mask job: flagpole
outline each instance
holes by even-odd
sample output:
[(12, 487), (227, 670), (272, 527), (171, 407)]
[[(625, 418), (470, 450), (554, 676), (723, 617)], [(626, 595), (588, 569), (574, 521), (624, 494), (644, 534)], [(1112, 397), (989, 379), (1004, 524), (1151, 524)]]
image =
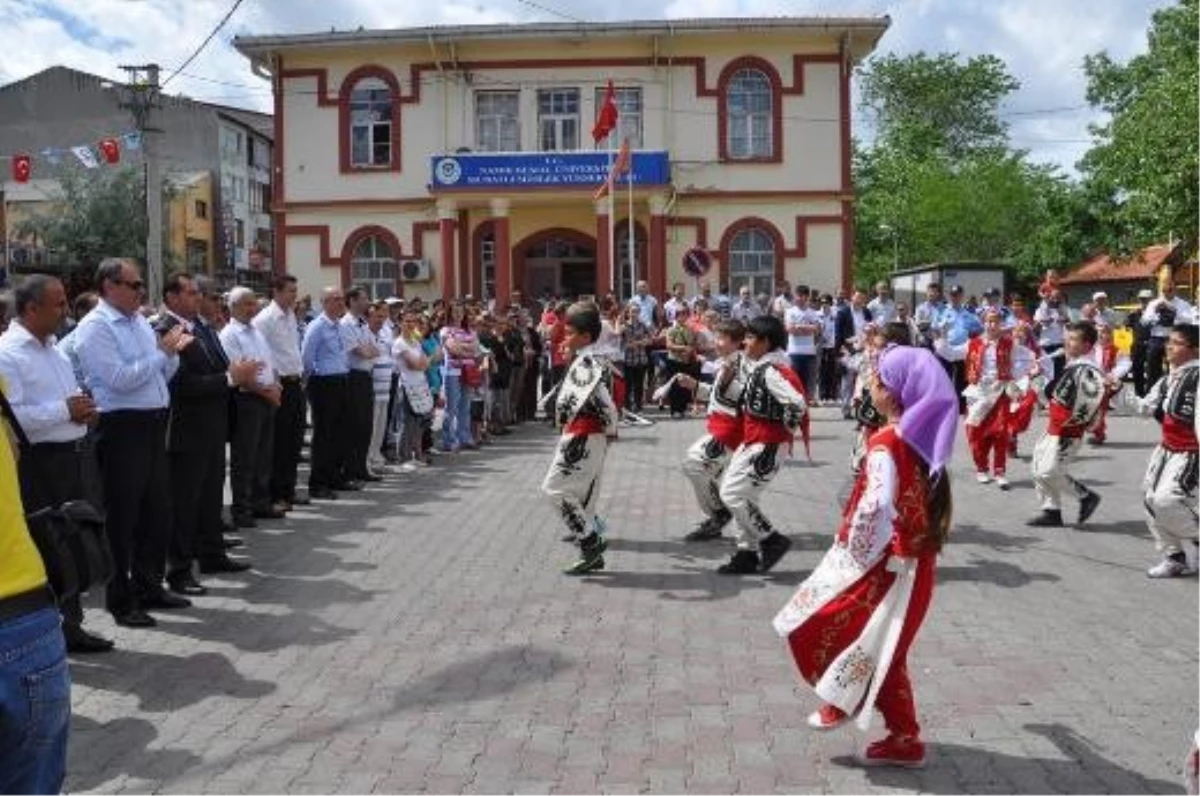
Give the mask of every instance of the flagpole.
[(628, 230), (629, 252), (629, 297), (631, 301), (635, 291), (637, 254), (636, 249), (636, 229), (634, 215), (634, 198), (633, 189), (634, 171), (633, 167), (634, 157), (632, 150), (630, 150), (628, 168), (626, 176), (628, 189)]
[[(610, 258), (609, 267), (609, 275), (613, 290), (617, 294), (615, 282), (618, 273), (617, 266), (618, 253), (615, 249), (615, 203), (614, 199), (615, 185), (610, 182), (607, 198), (608, 202), (608, 249)], [(614, 176), (612, 172), (614, 163), (613, 148), (614, 130), (609, 132), (608, 141), (609, 180), (611, 181)]]

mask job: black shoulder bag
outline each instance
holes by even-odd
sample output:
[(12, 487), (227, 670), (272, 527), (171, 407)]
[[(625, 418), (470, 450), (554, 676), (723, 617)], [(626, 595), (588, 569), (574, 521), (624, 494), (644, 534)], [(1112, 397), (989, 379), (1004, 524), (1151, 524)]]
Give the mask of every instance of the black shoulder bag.
[[(102, 514), (87, 500), (76, 500), (54, 507), (45, 507), (25, 516), (29, 532), (41, 556), (50, 586), (60, 601), (73, 597), (108, 582), (113, 575), (114, 566)], [(6, 396), (0, 390), (0, 413), (9, 423), (18, 440), (19, 448), (27, 455), (31, 445)], [(54, 474), (40, 474), (50, 477)]]

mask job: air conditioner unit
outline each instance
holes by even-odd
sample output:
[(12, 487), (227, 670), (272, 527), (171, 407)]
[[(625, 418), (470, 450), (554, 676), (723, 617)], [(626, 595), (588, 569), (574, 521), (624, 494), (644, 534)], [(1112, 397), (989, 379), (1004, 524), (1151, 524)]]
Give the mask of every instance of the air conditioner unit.
[(403, 282), (418, 282), (429, 281), (432, 277), (432, 267), (430, 261), (424, 259), (400, 260), (400, 275)]

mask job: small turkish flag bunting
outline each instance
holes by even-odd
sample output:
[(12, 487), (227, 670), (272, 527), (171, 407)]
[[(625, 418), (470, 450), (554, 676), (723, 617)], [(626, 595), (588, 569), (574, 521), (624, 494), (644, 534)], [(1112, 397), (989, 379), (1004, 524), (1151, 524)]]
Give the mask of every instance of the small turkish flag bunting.
[(115, 138), (105, 138), (98, 142), (98, 148), (104, 161), (109, 164), (115, 164), (119, 162), (120, 158), (120, 151), (118, 143)]
[(30, 180), (32, 169), (32, 163), (31, 156), (26, 154), (13, 155), (11, 161), (11, 168), (13, 180), (18, 183), (26, 183)]

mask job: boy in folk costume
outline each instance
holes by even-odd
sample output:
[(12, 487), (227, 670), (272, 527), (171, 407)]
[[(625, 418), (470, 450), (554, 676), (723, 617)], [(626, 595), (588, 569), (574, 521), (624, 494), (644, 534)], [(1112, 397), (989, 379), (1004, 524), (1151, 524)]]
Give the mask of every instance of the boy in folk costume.
[(801, 676), (825, 703), (807, 721), (816, 730), (832, 730), (857, 715), (859, 729), (868, 730), (874, 708), (881, 713), (890, 735), (868, 746), (861, 758), (865, 764), (922, 767), (925, 759), (907, 668), (907, 653), (923, 621), (933, 593), (937, 555), (945, 541), (951, 521), (951, 494), (945, 467), (951, 458), (958, 422), (958, 396), (939, 360), (926, 349), (893, 345), (881, 355), (871, 385), (873, 404), (887, 417), (887, 425), (871, 438), (865, 466), (857, 479), (832, 548), (774, 619), (775, 630), (787, 640)]
[(1077, 524), (1082, 525), (1096, 511), (1101, 499), (1097, 493), (1070, 476), (1068, 470), (1080, 447), (1084, 434), (1096, 423), (1105, 392), (1104, 376), (1090, 354), (1097, 340), (1096, 328), (1089, 322), (1072, 322), (1067, 326), (1064, 347), (1066, 366), (1045, 388), (1049, 402), (1049, 422), (1047, 430), (1035, 446), (1031, 459), (1031, 470), (1035, 487), (1042, 504), (1042, 514), (1026, 523), (1033, 527), (1063, 527), (1061, 496), (1064, 487), (1070, 486), (1080, 503)]
[(740, 350), (745, 334), (745, 327), (740, 321), (723, 321), (715, 326), (715, 342), (718, 361), (712, 385), (697, 382), (693, 377), (683, 374), (676, 377), (683, 388), (696, 390), (698, 400), (707, 400), (707, 432), (689, 448), (682, 469), (692, 486), (698, 503), (705, 516), (695, 529), (685, 536), (685, 541), (694, 542), (720, 538), (722, 530), (734, 516), (720, 498), (720, 485), (733, 452), (741, 445), (744, 431), (741, 405), (745, 381)]
[(791, 547), (791, 540), (776, 530), (758, 506), (758, 495), (779, 471), (779, 446), (792, 441), (795, 429), (799, 427), (807, 451), (808, 444), (807, 403), (804, 390), (785, 353), (786, 331), (781, 321), (773, 316), (758, 316), (747, 323), (743, 349), (744, 355), (742, 365), (746, 383), (742, 396), (743, 439), (731, 459), (721, 482), (719, 497), (737, 523), (737, 550), (730, 561), (718, 567), (719, 574), (738, 575), (768, 572)]
[(1016, 342), (1011, 334), (1005, 333), (1003, 315), (995, 308), (989, 308), (984, 317), (984, 334), (970, 339), (962, 345), (951, 346), (940, 336), (935, 343), (937, 354), (946, 361), (965, 361), (965, 377), (968, 385), (963, 394), (967, 401), (965, 431), (975, 464), (978, 483), (987, 484), (993, 477), (1001, 490), (1009, 490), (1006, 468), (1010, 439), (1010, 401), (1020, 395), (1014, 380), (1025, 375), (1035, 375), (1041, 368), (1035, 361), (1033, 352)]
[(598, 307), (588, 302), (571, 305), (566, 314), (564, 343), (574, 356), (557, 391), (554, 420), (563, 429), (554, 459), (542, 485), (542, 491), (552, 500), (581, 549), (581, 557), (565, 570), (566, 574), (580, 575), (605, 568), (603, 554), (607, 545), (600, 533), (595, 510), (608, 443), (617, 437), (618, 414), (611, 392), (614, 374), (608, 359), (596, 355), (594, 345), (602, 330)]
[(1114, 341), (1112, 327), (1106, 324), (1097, 324), (1098, 342), (1093, 351), (1093, 356), (1105, 378), (1106, 388), (1098, 419), (1089, 438), (1089, 443), (1093, 445), (1103, 445), (1106, 440), (1107, 416), (1110, 401), (1122, 388), (1123, 380), (1132, 368), (1132, 359), (1118, 349)]
[(1146, 520), (1163, 560), (1147, 571), (1150, 578), (1171, 578), (1196, 572), (1197, 512), (1198, 449), (1197, 385), (1200, 380), (1200, 362), (1198, 358), (1198, 326), (1190, 324), (1175, 324), (1166, 343), (1166, 356), (1171, 369), (1139, 403), (1139, 410), (1152, 414), (1162, 425), (1162, 439), (1151, 455), (1144, 482)]

